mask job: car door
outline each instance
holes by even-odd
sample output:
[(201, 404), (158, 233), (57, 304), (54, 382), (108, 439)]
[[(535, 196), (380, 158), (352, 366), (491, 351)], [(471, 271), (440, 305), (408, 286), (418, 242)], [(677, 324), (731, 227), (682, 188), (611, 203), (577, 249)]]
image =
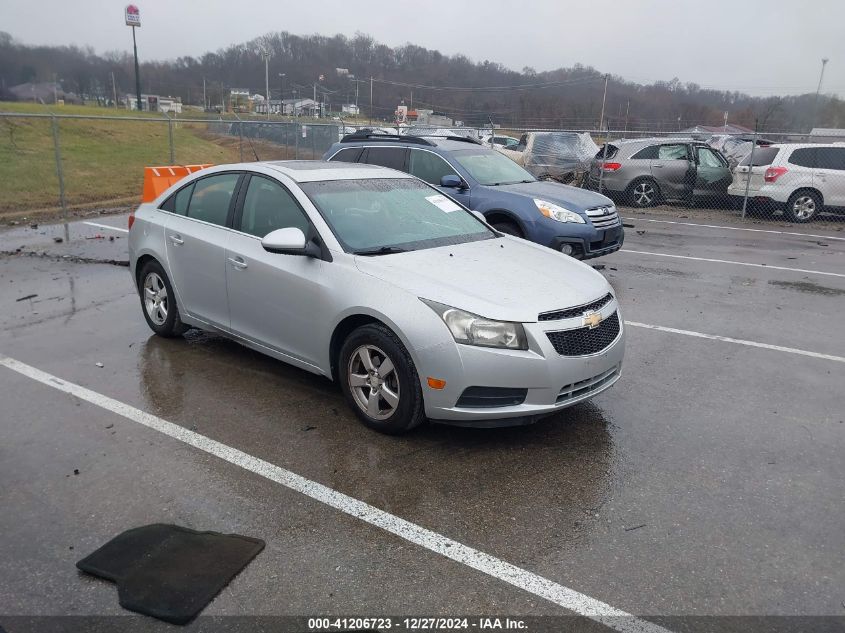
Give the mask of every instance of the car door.
[(415, 148), (410, 149), (408, 169), (409, 173), (433, 185), (445, 194), (455, 199), (465, 206), (470, 207), (471, 199), (471, 193), (469, 188), (464, 189), (441, 187), (441, 177), (448, 175), (461, 176), (444, 158), (433, 152)]
[(228, 172), (199, 178), (177, 194), (175, 211), (168, 215), (165, 225), (165, 238), (167, 258), (171, 281), (180, 300), (180, 308), (187, 314), (214, 326), (226, 329), (229, 325), (229, 313), (226, 298), (226, 282), (225, 249), (230, 233), (227, 226), (234, 204), (235, 194), (243, 174), (239, 172)]
[(816, 157), (817, 165), (813, 174), (813, 184), (821, 192), (826, 206), (845, 207), (845, 148), (837, 147), (818, 147)]
[(314, 342), (315, 320), (325, 313), (322, 307), (325, 294), (322, 274), (324, 261), (311, 257), (271, 253), (263, 249), (260, 239), (278, 228), (297, 227), (308, 236), (314, 236), (314, 230), (305, 213), (287, 188), (275, 179), (263, 175), (251, 174), (244, 185), (246, 191), (241, 195), (233, 224), (234, 228), (226, 253), (227, 291), (233, 333), (311, 365), (316, 365), (319, 346)]
[(732, 181), (732, 176), (726, 160), (721, 155), (711, 148), (703, 146), (694, 146), (695, 156), (696, 178), (693, 195), (697, 197), (711, 197), (726, 196), (728, 187)]
[(687, 144), (679, 143), (673, 144), (665, 144), (657, 146), (657, 157), (651, 161), (651, 172), (658, 184), (662, 195), (667, 198), (686, 200), (691, 196), (694, 184), (695, 168), (691, 163)]

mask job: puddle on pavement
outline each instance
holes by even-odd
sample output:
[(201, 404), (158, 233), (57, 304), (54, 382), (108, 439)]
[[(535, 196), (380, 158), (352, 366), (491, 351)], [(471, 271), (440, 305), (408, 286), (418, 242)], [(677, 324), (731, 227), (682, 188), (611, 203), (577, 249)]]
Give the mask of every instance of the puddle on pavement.
[(840, 296), (845, 295), (845, 290), (837, 288), (833, 288), (816, 284), (812, 282), (803, 281), (797, 282), (774, 280), (770, 280), (768, 284), (781, 288), (796, 290), (801, 292), (827, 296)]

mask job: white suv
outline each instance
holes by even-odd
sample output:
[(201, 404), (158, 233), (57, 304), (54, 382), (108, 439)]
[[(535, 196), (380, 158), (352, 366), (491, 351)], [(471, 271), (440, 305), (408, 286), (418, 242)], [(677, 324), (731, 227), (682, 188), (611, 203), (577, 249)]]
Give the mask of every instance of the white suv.
[(845, 209), (845, 144), (780, 144), (754, 149), (753, 166), (749, 167), (750, 156), (743, 159), (734, 171), (733, 181), (728, 190), (729, 195), (742, 198), (745, 194), (749, 171), (751, 180), (748, 188), (749, 202), (765, 207), (782, 208), (787, 218), (794, 222), (802, 223), (811, 221), (822, 211), (840, 211)]

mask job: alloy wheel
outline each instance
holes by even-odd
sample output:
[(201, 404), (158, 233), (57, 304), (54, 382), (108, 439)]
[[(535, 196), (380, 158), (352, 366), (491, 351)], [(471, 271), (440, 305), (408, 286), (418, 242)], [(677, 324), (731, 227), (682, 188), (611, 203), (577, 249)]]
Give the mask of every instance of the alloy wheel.
[(792, 209), (796, 218), (803, 220), (811, 218), (816, 212), (816, 203), (812, 196), (808, 195), (801, 195), (794, 201)]
[(357, 405), (370, 417), (377, 420), (384, 420), (393, 415), (399, 403), (400, 393), (399, 379), (394, 364), (383, 350), (373, 345), (362, 345), (355, 350), (350, 358), (347, 371), (347, 378), (350, 390)]
[(649, 182), (641, 182), (634, 187), (633, 192), (633, 196), (635, 203), (639, 206), (648, 206), (652, 204), (655, 198), (656, 193), (654, 188)]
[(168, 296), (166, 287), (161, 277), (155, 272), (150, 272), (145, 278), (143, 283), (144, 301), (145, 309), (150, 320), (155, 324), (159, 326), (163, 325), (167, 319), (168, 311)]

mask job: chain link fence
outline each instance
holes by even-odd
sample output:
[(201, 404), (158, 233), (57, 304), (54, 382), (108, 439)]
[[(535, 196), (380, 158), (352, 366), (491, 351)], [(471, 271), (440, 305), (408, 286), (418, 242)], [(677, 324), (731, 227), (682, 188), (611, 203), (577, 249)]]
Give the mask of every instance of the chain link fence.
[(29, 211), (131, 205), (139, 201), (145, 166), (208, 163), (220, 164), (261, 160), (318, 159), (345, 134), (368, 129), (381, 133), (472, 137), (493, 147), (524, 167), (537, 178), (595, 190), (611, 197), (619, 206), (673, 211), (680, 215), (732, 214), (800, 223), (818, 220), (845, 222), (845, 143), (787, 132), (767, 132), (739, 135), (652, 131), (468, 127), (447, 128), (371, 126), (341, 122), (325, 123), (312, 119), (287, 120), (243, 119), (235, 115), (213, 118), (191, 117), (0, 113), (0, 214), (9, 215)]
[(103, 116), (48, 113), (42, 114), (0, 111), (0, 215), (19, 215), (26, 212), (59, 210), (66, 214), (75, 209), (90, 207), (108, 208), (135, 204), (140, 200), (145, 166), (210, 163), (219, 164), (261, 160), (318, 159), (340, 138), (342, 126), (303, 120), (289, 121), (245, 120), (238, 118), (215, 119), (159, 116), (155, 117), (108, 115)]

